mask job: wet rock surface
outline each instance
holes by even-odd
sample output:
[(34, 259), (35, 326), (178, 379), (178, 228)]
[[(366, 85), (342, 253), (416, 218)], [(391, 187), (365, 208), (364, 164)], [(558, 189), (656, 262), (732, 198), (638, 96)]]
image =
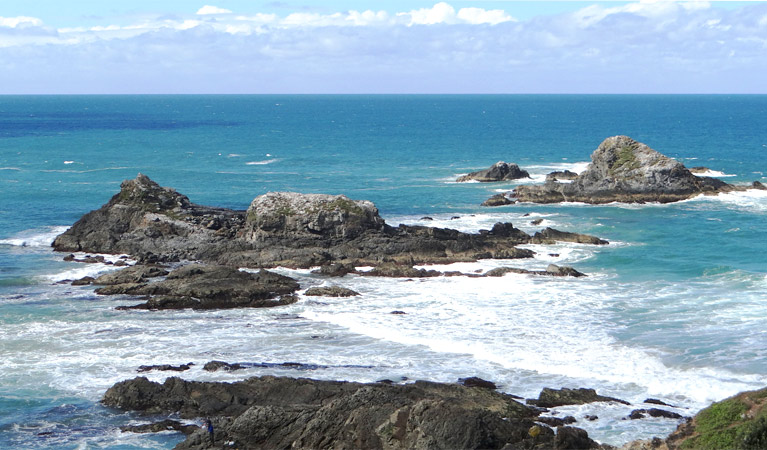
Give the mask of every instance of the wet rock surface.
[(528, 399), (527, 404), (545, 408), (550, 408), (567, 405), (577, 405), (596, 402), (613, 402), (630, 405), (628, 401), (606, 396), (598, 395), (594, 389), (582, 388), (574, 389), (566, 388), (558, 389), (544, 388), (539, 395), (539, 399)]
[(305, 291), (304, 295), (309, 296), (341, 297), (348, 297), (361, 295), (355, 291), (350, 289), (337, 286), (328, 286), (326, 287), (314, 287), (310, 288)]
[[(216, 442), (228, 442), (240, 449), (292, 448), (365, 448), (369, 449), (488, 448), (560, 449), (573, 448), (600, 448), (583, 429), (560, 427), (555, 434), (549, 427), (535, 422), (538, 411), (517, 402), (510, 396), (486, 389), (419, 381), (412, 384), (367, 384), (264, 376), (233, 383), (195, 382), (169, 377), (162, 385), (141, 377), (118, 383), (107, 391), (103, 399), (105, 406), (151, 414), (179, 414), (183, 418), (212, 417)], [(198, 429), (175, 448), (181, 449), (210, 448), (204, 432)]]
[(522, 170), (517, 164), (500, 161), (486, 169), (470, 173), (460, 177), (455, 181), (460, 182), (475, 181), (484, 182), (488, 182), (509, 181), (524, 178), (529, 178), (529, 172)]

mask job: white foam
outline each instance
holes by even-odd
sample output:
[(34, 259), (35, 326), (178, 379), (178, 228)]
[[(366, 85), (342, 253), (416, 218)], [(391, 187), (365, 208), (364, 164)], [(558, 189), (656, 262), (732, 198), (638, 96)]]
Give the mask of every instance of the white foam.
[(0, 245), (7, 245), (23, 247), (49, 247), (57, 236), (69, 229), (69, 226), (51, 226), (43, 228), (28, 230), (19, 233), (9, 238), (4, 239), (0, 239)]
[(267, 165), (279, 161), (278, 159), (269, 159), (267, 160), (246, 162), (245, 164), (248, 165)]
[(69, 165), (74, 163), (76, 161), (71, 160), (67, 160), (63, 162), (65, 165)]
[(727, 174), (723, 172), (709, 169), (703, 172), (694, 172), (695, 176), (712, 177), (722, 178), (725, 177), (735, 177), (738, 175), (731, 174)]
[(688, 200), (690, 202), (717, 203), (739, 210), (744, 210), (756, 213), (763, 213), (767, 212), (767, 190), (751, 189), (746, 191), (723, 193), (716, 195), (701, 195)]

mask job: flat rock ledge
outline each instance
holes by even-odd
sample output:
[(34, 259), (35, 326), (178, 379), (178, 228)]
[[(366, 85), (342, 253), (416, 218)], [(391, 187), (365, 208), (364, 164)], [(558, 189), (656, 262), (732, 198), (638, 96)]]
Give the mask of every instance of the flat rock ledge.
[(523, 405), (510, 396), (491, 389), (420, 381), (410, 384), (370, 384), (263, 376), (232, 383), (186, 381), (173, 377), (160, 384), (141, 377), (117, 383), (106, 392), (102, 401), (105, 406), (154, 415), (177, 415), (187, 419), (207, 417), (213, 420), (216, 447), (212, 446), (203, 430), (194, 431), (176, 449), (218, 448), (225, 442), (232, 448), (251, 449), (291, 448), (298, 449), (337, 448), (394, 449), (432, 449), (439, 448), (462, 449), (590, 449), (605, 448), (589, 438), (585, 430), (561, 425), (555, 430), (536, 420), (541, 410)]
[[(551, 173), (542, 185), (519, 185), (506, 200), (510, 201), (542, 203), (579, 202), (594, 204), (602, 204), (614, 202), (631, 203), (658, 202), (667, 203), (688, 199), (703, 194), (710, 195), (752, 189), (767, 189), (759, 181), (749, 185), (732, 185), (715, 178), (696, 175), (681, 163), (658, 152), (646, 145), (636, 141), (627, 136), (616, 136), (605, 139), (591, 155), (591, 162), (585, 171), (575, 176), (571, 173)], [(501, 204), (499, 196), (487, 205)], [(559, 180), (569, 180), (569, 183), (563, 183)]]
[(529, 172), (522, 170), (517, 164), (500, 161), (486, 169), (470, 173), (460, 177), (455, 181), (460, 182), (476, 181), (481, 182), (487, 182), (510, 181), (525, 178), (529, 178)]
[(140, 173), (136, 179), (123, 181), (119, 192), (104, 206), (86, 214), (52, 243), (55, 251), (129, 255), (143, 265), (190, 261), (235, 267), (262, 268), (277, 267), (306, 268), (333, 264), (366, 266), (388, 261), (407, 262), (414, 264), (469, 262), (484, 258), (530, 257), (533, 253), (516, 248), (520, 244), (530, 243), (533, 238), (508, 223), (499, 223), (491, 229), (474, 234), (460, 232), (454, 229), (401, 225), (395, 228), (387, 225), (371, 202), (351, 199), (341, 195), (303, 194), (285, 192), (269, 193), (256, 197), (246, 211), (195, 205), (187, 197), (170, 188), (162, 187)]

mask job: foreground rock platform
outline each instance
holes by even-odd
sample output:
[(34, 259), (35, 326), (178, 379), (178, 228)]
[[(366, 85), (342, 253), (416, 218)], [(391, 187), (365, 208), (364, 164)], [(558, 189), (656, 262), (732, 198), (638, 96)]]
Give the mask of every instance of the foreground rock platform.
[(752, 189), (766, 189), (761, 183), (757, 182), (751, 185), (741, 186), (732, 185), (715, 178), (695, 175), (681, 163), (658, 152), (644, 144), (636, 141), (627, 136), (616, 136), (605, 139), (591, 155), (591, 162), (585, 172), (576, 176), (568, 175), (569, 183), (558, 182), (566, 177), (555, 175), (547, 178), (543, 185), (519, 185), (511, 194), (509, 201), (542, 203), (577, 202), (593, 204), (602, 204), (614, 202), (633, 203), (655, 202), (666, 203), (684, 200), (703, 194), (714, 194)]
[[(213, 418), (216, 444), (229, 443), (233, 448), (250, 449), (294, 448), (299, 449), (334, 448), (397, 449), (590, 449), (603, 448), (580, 429), (561, 425), (556, 431), (536, 420), (541, 410), (523, 405), (510, 396), (486, 387), (476, 387), (420, 381), (403, 385), (379, 383), (372, 384), (263, 376), (232, 383), (186, 381), (173, 377), (160, 384), (141, 377), (117, 383), (104, 394), (103, 405), (153, 415), (177, 414), (186, 419), (206, 417)], [(219, 448), (210, 446), (207, 435), (197, 430), (175, 448), (180, 449)]]
[(533, 237), (513, 227), (512, 223), (498, 223), (491, 229), (472, 234), (451, 229), (401, 225), (397, 227), (387, 225), (371, 202), (350, 199), (342, 195), (302, 194), (281, 192), (264, 194), (254, 199), (247, 211), (224, 209), (193, 204), (187, 197), (169, 188), (162, 187), (144, 175), (139, 174), (136, 179), (123, 181), (119, 192), (104, 206), (85, 215), (52, 243), (55, 251), (127, 254), (142, 263), (159, 263), (190, 261), (237, 267), (262, 268), (281, 266), (293, 268), (306, 268), (337, 263), (348, 265), (377, 265), (384, 261), (414, 264), (469, 262), (485, 258), (502, 259), (533, 256), (532, 252), (516, 248), (518, 244), (533, 243)]

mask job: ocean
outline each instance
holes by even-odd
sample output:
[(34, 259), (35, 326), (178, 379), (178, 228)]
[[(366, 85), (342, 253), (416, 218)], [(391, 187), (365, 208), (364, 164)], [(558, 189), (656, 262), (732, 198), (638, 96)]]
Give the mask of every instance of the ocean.
[[(231, 381), (264, 374), (370, 382), (382, 379), (452, 381), (472, 375), (496, 382), (502, 391), (534, 399), (543, 387), (588, 387), (635, 405), (599, 404), (555, 408), (554, 415), (574, 415), (594, 440), (614, 444), (671, 433), (678, 421), (660, 418), (621, 421), (648, 396), (676, 406), (672, 410), (690, 416), (714, 401), (767, 384), (767, 192), (753, 190), (668, 204), (548, 205), (521, 204), (492, 208), (478, 206), (491, 195), (514, 188), (515, 183), (454, 183), (459, 175), (485, 168), (500, 160), (517, 163), (539, 183), (552, 170), (584, 171), (591, 153), (605, 137), (624, 134), (690, 166), (704, 166), (728, 183), (767, 182), (767, 96), (675, 95), (473, 95), (293, 96), (0, 96), (0, 447), (31, 449), (170, 449), (184, 437), (172, 432), (150, 435), (119, 432), (119, 425), (143, 423), (142, 417), (101, 407), (98, 400), (113, 383), (136, 376), (138, 365), (196, 363), (187, 373), (148, 372), (153, 381), (176, 375), (187, 379)], [(130, 298), (99, 297), (90, 286), (76, 287), (61, 282), (114, 269), (106, 265), (66, 262), (50, 249), (51, 240), (87, 212), (101, 206), (139, 172), (201, 204), (243, 209), (257, 196), (272, 191), (340, 194), (373, 201), (388, 224), (420, 224), (476, 232), (505, 220), (530, 233), (546, 227), (592, 234), (611, 241), (609, 247), (568, 244), (528, 247), (538, 252), (534, 260), (487, 260), (434, 268), (468, 272), (502, 266), (541, 269), (552, 263), (572, 266), (589, 277), (571, 279), (509, 274), (501, 278), (442, 277), (418, 280), (347, 277), (329, 281), (304, 270), (276, 269), (299, 280), (303, 289), (330, 283), (352, 288), (363, 295), (339, 299), (301, 296), (298, 303), (280, 308), (218, 311), (116, 311), (116, 306), (138, 303)], [(202, 371), (204, 362), (307, 363), (302, 369), (281, 366), (223, 373)]]

